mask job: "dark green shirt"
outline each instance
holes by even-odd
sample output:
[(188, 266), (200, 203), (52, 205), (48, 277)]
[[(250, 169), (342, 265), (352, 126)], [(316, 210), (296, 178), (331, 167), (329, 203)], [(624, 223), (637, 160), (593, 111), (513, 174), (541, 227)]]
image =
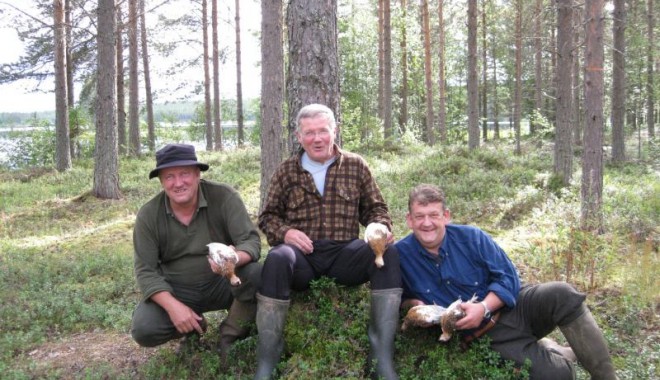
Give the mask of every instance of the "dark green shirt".
[(172, 292), (171, 282), (190, 285), (205, 283), (217, 275), (212, 272), (207, 259), (208, 251), (207, 243), (220, 242), (246, 252), (257, 262), (260, 257), (260, 238), (254, 225), (250, 219), (244, 204), (238, 193), (231, 186), (201, 180), (198, 197), (198, 208), (189, 225), (184, 225), (178, 221), (170, 210), (167, 195), (163, 191), (142, 206), (137, 215), (133, 236), (134, 246), (134, 266), (137, 282), (145, 300), (160, 291)]

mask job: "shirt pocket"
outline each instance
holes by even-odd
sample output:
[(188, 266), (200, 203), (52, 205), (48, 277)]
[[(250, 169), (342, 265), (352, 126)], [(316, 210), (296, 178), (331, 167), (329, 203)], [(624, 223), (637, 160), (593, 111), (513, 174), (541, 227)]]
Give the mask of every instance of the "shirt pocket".
[(288, 196), (286, 205), (288, 210), (296, 210), (305, 204), (305, 193), (304, 189), (298, 187), (291, 190)]
[(444, 285), (451, 287), (458, 290), (459, 294), (464, 295), (469, 298), (476, 294), (479, 296), (487, 286), (482, 279), (480, 270), (476, 269), (467, 270), (463, 269), (450, 275), (443, 276)]
[(359, 189), (353, 187), (339, 186), (337, 189), (337, 202), (338, 206), (336, 211), (339, 216), (353, 219), (358, 217), (358, 210), (359, 206), (360, 194)]

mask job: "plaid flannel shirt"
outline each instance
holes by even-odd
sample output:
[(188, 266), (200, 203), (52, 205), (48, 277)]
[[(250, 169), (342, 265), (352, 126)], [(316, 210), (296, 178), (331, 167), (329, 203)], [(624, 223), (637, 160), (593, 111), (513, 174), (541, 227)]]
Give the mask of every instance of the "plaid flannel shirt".
[(323, 197), (317, 190), (312, 175), (301, 167), (302, 150), (296, 155), (289, 158), (281, 164), (273, 175), (264, 207), (258, 218), (259, 228), (265, 233), (269, 244), (273, 246), (283, 243), (286, 232), (293, 228), (303, 231), (314, 241), (321, 239), (328, 239), (338, 241), (346, 241), (359, 238), (360, 224), (365, 226), (373, 222), (379, 222), (386, 225), (391, 231), (392, 225), (387, 206), (365, 160), (359, 155), (341, 150), (336, 144), (337, 159), (327, 170)]

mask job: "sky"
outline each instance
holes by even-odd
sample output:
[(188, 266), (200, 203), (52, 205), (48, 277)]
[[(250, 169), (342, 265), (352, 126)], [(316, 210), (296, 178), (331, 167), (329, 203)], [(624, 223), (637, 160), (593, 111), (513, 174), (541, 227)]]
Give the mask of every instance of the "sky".
[[(258, 37), (258, 31), (260, 27), (260, 2), (255, 0), (241, 1), (241, 33), (243, 100), (258, 97), (260, 90), (260, 69), (258, 65), (260, 58), (260, 49)], [(38, 88), (36, 82), (26, 80), (0, 85), (0, 112), (30, 112), (51, 111), (55, 109), (54, 84), (54, 79), (49, 82), (44, 82)], [(225, 64), (220, 67), (221, 98), (236, 98), (236, 84), (235, 43), (233, 26), (220, 22), (220, 36), (227, 36), (226, 42), (222, 43), (222, 37), (219, 45), (228, 45), (230, 52)], [(177, 55), (165, 58), (159, 57), (155, 59), (152, 54), (151, 64), (152, 74), (152, 90), (159, 91), (155, 98), (156, 103), (180, 99), (190, 93), (190, 88), (176, 91), (167, 87), (171, 82), (158, 74), (166, 69), (159, 63), (168, 62), (177, 62)], [(25, 50), (14, 29), (4, 25), (0, 29), (0, 39), (2, 46), (0, 53), (0, 64), (16, 61)], [(190, 83), (203, 79), (203, 68), (197, 70), (191, 70), (181, 75), (190, 77)], [(234, 13), (232, 1), (232, 9), (228, 10), (220, 6), (219, 13), (231, 14), (232, 23)], [(184, 56), (190, 55), (192, 51), (182, 48), (177, 54)], [(181, 12), (180, 5), (172, 5), (172, 12)], [(192, 100), (203, 100), (203, 93)], [(144, 90), (141, 90), (140, 99), (144, 99)], [(189, 4), (189, 0), (178, 3)], [(152, 25), (148, 18), (147, 25)]]

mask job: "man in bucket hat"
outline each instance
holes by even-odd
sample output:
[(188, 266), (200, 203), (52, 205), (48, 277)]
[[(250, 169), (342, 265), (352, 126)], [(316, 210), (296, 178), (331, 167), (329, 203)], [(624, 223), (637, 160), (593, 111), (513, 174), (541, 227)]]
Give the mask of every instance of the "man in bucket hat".
[[(153, 347), (183, 336), (185, 343), (207, 330), (203, 312), (228, 309), (228, 315), (221, 325), (219, 350), (224, 358), (231, 344), (249, 333), (249, 324), (253, 323), (256, 311), (255, 294), (260, 282), (261, 266), (258, 262), (260, 255), (260, 238), (238, 193), (228, 185), (210, 182), (200, 178), (200, 173), (209, 169), (209, 165), (198, 161), (193, 146), (184, 144), (169, 144), (156, 152), (156, 168), (149, 173), (149, 178), (159, 177), (162, 191), (140, 208), (134, 228), (134, 268), (138, 285), (143, 296), (133, 314), (131, 333), (136, 342), (142, 346)], [(222, 243), (234, 249), (238, 259), (236, 272), (242, 283), (233, 287), (227, 278), (215, 274), (208, 256), (208, 244), (212, 242)]]

